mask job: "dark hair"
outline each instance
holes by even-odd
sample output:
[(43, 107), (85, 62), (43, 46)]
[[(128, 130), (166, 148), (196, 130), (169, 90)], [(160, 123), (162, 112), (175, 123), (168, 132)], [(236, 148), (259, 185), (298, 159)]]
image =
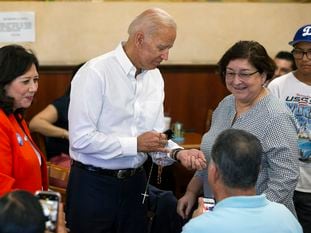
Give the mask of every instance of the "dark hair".
[(292, 53), (285, 51), (281, 51), (277, 53), (275, 57), (275, 58), (279, 59), (283, 59), (291, 62), (292, 65), (291, 66), (292, 70), (296, 70), (297, 68), (295, 62), (295, 60), (292, 54)]
[(231, 47), (227, 50), (218, 63), (219, 69), (220, 74), (223, 82), (225, 82), (225, 75), (227, 66), (230, 61), (237, 59), (247, 59), (249, 63), (253, 65), (258, 71), (261, 74), (265, 72), (267, 76), (266, 81), (272, 79), (276, 67), (275, 63), (271, 57), (267, 53), (266, 49), (259, 43), (255, 41), (240, 41), (236, 43)]
[(259, 140), (252, 134), (243, 130), (233, 129), (227, 129), (220, 134), (217, 138), (212, 148), (211, 157), (215, 164), (218, 168), (223, 181), (226, 186), (232, 188), (250, 188), (255, 186), (258, 176), (260, 168), (262, 154), (263, 152), (261, 144)]
[(45, 227), (45, 221), (46, 219), (44, 215), (43, 210), (40, 204), (38, 199), (32, 194), (26, 191), (21, 190), (17, 190), (9, 193), (4, 196), (0, 199), (0, 233), (44, 233)]
[(38, 60), (31, 50), (27, 50), (23, 47), (19, 45), (8, 45), (0, 48), (0, 108), (2, 108), (7, 115), (13, 112), (13, 108), (14, 100), (12, 97), (8, 97), (4, 88), (7, 84), (11, 83), (14, 80), (19, 76), (25, 74), (31, 67), (33, 63), (38, 70), (39, 65)]

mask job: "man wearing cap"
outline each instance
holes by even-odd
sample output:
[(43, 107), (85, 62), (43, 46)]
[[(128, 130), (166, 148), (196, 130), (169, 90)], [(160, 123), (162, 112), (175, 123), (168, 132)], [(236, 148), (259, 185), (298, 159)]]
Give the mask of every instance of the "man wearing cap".
[(300, 28), (296, 33), (293, 40), (289, 44), (293, 46), (292, 53), (296, 62), (297, 70), (289, 73), (271, 82), (268, 87), (271, 91), (274, 94), (286, 103), (295, 116), (297, 121), (300, 155), (300, 176), (294, 195), (294, 202), (299, 222), (300, 222), (305, 233), (311, 233), (311, 23)]

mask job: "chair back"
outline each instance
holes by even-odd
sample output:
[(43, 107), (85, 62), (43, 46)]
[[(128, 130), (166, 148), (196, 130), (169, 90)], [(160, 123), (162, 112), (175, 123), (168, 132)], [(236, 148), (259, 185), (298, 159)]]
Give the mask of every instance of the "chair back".
[(66, 198), (66, 190), (69, 177), (70, 168), (63, 167), (49, 162), (47, 164), (48, 169), (49, 185), (49, 189), (51, 189), (53, 191), (59, 192), (62, 196), (62, 201), (65, 202)]

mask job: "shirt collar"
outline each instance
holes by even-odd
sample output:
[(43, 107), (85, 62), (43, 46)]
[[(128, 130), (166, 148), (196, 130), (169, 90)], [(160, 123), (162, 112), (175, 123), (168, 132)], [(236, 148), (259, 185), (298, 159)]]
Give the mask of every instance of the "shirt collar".
[(136, 72), (137, 70), (135, 66), (132, 63), (128, 57), (124, 50), (123, 45), (126, 42), (120, 42), (117, 48), (116, 49), (116, 55), (117, 59), (121, 66), (124, 71), (128, 77), (135, 77)]
[(260, 207), (265, 206), (267, 205), (269, 201), (266, 198), (265, 194), (260, 194), (262, 195), (244, 196), (234, 196), (226, 198), (216, 204), (215, 209), (220, 207), (231, 208), (256, 208)]

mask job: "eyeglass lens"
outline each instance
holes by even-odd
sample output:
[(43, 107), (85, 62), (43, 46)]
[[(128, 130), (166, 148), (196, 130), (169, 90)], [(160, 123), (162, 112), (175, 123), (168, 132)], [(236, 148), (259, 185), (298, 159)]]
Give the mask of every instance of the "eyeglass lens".
[(306, 51), (295, 49), (292, 51), (293, 56), (297, 59), (302, 59), (305, 54), (307, 58), (310, 59), (311, 59), (311, 50)]
[(240, 73), (236, 73), (232, 71), (226, 71), (225, 73), (225, 77), (231, 79), (235, 77), (236, 75), (241, 78), (244, 79), (246, 79), (250, 77), (259, 71), (255, 71), (251, 73), (246, 73), (242, 72)]

